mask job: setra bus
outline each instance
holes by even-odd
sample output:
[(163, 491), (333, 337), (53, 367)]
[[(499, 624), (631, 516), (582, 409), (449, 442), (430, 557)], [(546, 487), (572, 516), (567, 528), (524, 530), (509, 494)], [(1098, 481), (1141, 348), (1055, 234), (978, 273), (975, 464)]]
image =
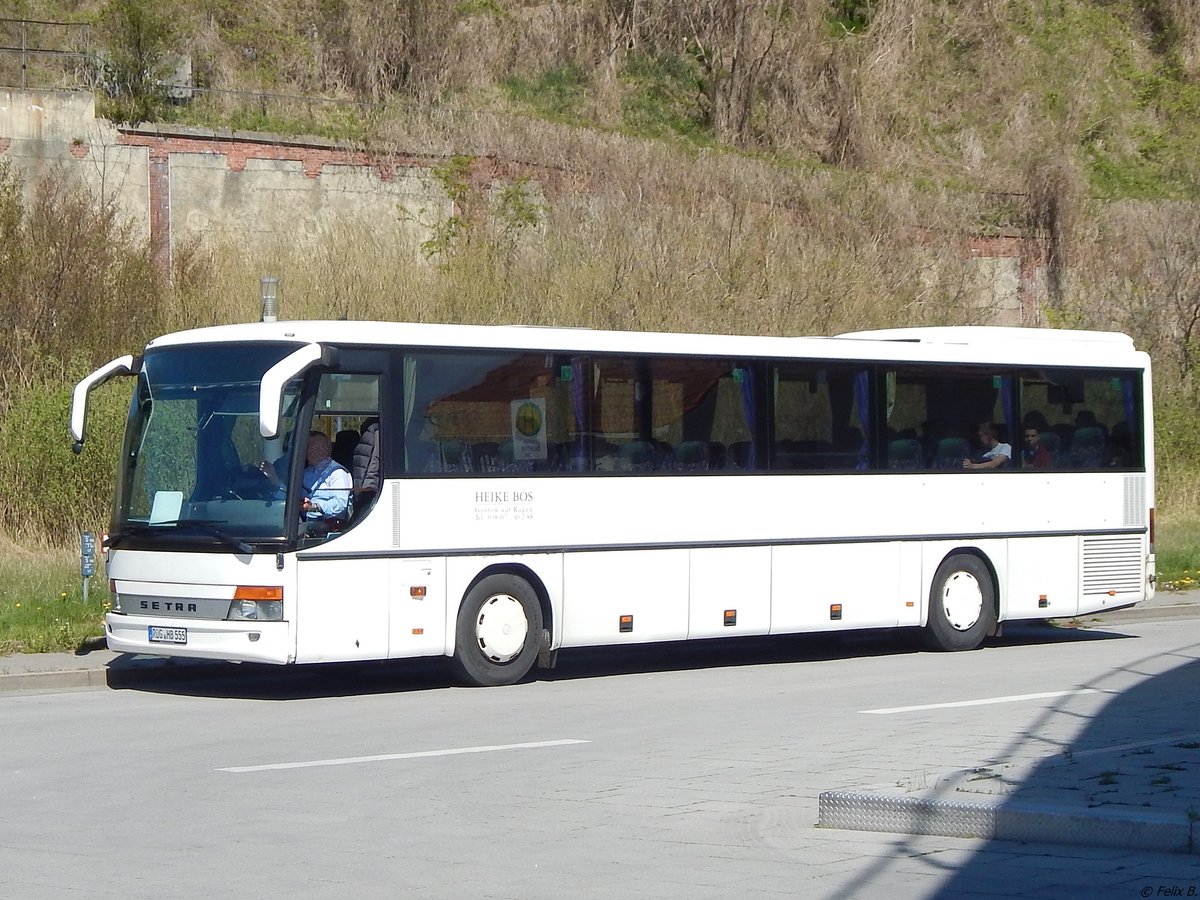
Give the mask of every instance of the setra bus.
[[(96, 370), (76, 386), (70, 424), (77, 451), (84, 441), (88, 391), (116, 375), (135, 376), (106, 549), (112, 606), (104, 625), (109, 648), (122, 652), (285, 664), (446, 655), (469, 684), (510, 684), (553, 662), (558, 648), (911, 626), (936, 650), (971, 650), (1011, 620), (1073, 616), (1135, 604), (1154, 593), (1154, 483), (1150, 361), (1126, 336), (1112, 333), (968, 326), (898, 329), (823, 337), (765, 337), (341, 321), (267, 321), (171, 333)], [(316, 524), (305, 513), (305, 449), (313, 431), (359, 450), (341, 518)], [(990, 449), (1009, 452), (995, 469), (968, 468)], [(373, 442), (379, 479), (367, 485), (361, 463)]]

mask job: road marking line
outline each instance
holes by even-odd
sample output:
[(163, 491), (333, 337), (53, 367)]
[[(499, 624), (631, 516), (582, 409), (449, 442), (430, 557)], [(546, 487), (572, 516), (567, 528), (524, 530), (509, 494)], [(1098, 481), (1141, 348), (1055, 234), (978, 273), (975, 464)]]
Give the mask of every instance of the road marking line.
[(1023, 701), (1028, 700), (1045, 699), (1102, 692), (1095, 689), (1079, 689), (1075, 690), (1037, 693), (941, 703), (865, 710), (860, 712), (866, 714), (876, 714), (880, 715), (937, 709), (966, 707)]
[(388, 754), (260, 765), (218, 768), (216, 771), (239, 773), (353, 764), (371, 762), (448, 756), (522, 749), (532, 749), (548, 747), (590, 743), (586, 740), (565, 739), (548, 741), (472, 747), (404, 753)]

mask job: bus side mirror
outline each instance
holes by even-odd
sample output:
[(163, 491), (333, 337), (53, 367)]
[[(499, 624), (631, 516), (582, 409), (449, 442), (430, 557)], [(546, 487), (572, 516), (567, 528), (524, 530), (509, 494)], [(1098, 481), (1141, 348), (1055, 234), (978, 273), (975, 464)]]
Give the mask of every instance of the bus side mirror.
[(326, 347), (318, 343), (311, 343), (293, 352), (268, 369), (262, 378), (259, 405), (260, 433), (263, 438), (272, 439), (278, 435), (283, 391), (287, 383), (315, 364), (330, 366), (336, 365), (336, 353), (333, 348)]
[(72, 449), (75, 454), (81, 453), (84, 444), (88, 397), (92, 389), (117, 376), (138, 374), (143, 358), (126, 355), (113, 360), (93, 372), (78, 383), (74, 389), (70, 417), (70, 432), (73, 439)]

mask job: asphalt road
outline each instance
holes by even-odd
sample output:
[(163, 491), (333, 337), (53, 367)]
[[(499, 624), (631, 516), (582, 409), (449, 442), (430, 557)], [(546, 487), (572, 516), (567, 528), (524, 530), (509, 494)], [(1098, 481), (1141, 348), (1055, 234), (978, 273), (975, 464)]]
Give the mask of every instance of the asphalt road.
[(1153, 711), (1154, 722), (1111, 712), (1120, 696), (1170, 678), (1200, 687), (1200, 619), (1142, 621), (1083, 631), (1036, 625), (1010, 627), (1003, 638), (971, 654), (927, 654), (891, 633), (562, 653), (557, 670), (532, 683), (497, 689), (455, 688), (440, 661), (279, 670), (124, 689), (0, 695), (0, 898), (340, 897), (629, 898), (1127, 897), (1200, 895), (1200, 856), (817, 829), (817, 794), (834, 788), (866, 788), (1004, 760), (1036, 759), (1091, 739), (1118, 741), (1156, 728), (1200, 731), (1200, 691), (1175, 690), (1184, 701)]

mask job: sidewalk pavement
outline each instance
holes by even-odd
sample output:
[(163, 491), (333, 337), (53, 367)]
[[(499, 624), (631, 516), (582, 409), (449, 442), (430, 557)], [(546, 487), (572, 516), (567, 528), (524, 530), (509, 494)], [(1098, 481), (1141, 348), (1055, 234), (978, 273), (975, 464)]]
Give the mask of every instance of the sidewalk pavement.
[[(1134, 674), (1142, 679), (1138, 685), (1122, 690), (1099, 684), (1095, 687), (1113, 697), (1067, 747), (1044, 742), (1026, 756), (966, 770), (902, 778), (894, 783), (851, 790), (833, 790), (820, 793), (818, 825), (828, 828), (1116, 848), (1200, 855), (1200, 719), (1188, 718), (1196, 696), (1198, 664), (1195, 658), (1181, 666), (1178, 659), (1145, 661)], [(1159, 593), (1154, 600), (1133, 608), (1056, 622), (1060, 626), (1087, 628), (1119, 628), (1122, 623), (1171, 620), (1200, 634), (1186, 620), (1200, 617), (1200, 590), (1183, 593)], [(1038, 745), (1036, 728), (1025, 737)], [(1059, 714), (1081, 715), (1065, 707)]]
[[(1062, 749), (1044, 756), (856, 790), (826, 791), (820, 795), (818, 825), (830, 828), (1070, 844), (1200, 854), (1200, 720), (1181, 727), (1177, 705), (1145, 703), (1131, 700), (1137, 711), (1137, 738), (1080, 752)], [(100, 638), (91, 646), (69, 653), (25, 654), (0, 657), (0, 694), (13, 691), (41, 692), (173, 682), (187, 679), (228, 677), (235, 668), (235, 663), (121, 654), (107, 650)], [(1061, 627), (1119, 628), (1122, 623), (1200, 618), (1200, 590), (1178, 593), (1159, 592), (1155, 599), (1132, 608), (1055, 622)], [(1185, 697), (1195, 686), (1181, 682), (1171, 688)]]

